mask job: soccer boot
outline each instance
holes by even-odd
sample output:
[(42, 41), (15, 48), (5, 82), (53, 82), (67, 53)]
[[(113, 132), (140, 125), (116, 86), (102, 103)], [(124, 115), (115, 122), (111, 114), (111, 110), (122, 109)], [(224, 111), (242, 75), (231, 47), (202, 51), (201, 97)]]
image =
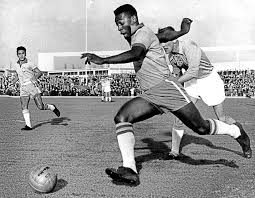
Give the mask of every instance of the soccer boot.
[(178, 160), (180, 158), (179, 155), (177, 155), (173, 153), (170, 152), (168, 153), (164, 156), (164, 160)]
[(122, 166), (117, 169), (109, 168), (108, 167), (105, 171), (107, 175), (111, 177), (114, 181), (122, 182), (133, 185), (139, 185), (140, 183), (138, 174), (130, 168), (124, 167)]
[(20, 129), (22, 130), (32, 130), (32, 128), (26, 125), (24, 125), (26, 126)]
[(250, 140), (247, 134), (240, 123), (239, 122), (235, 122), (237, 123), (234, 123), (240, 130), (241, 135), (240, 136), (236, 138), (236, 140), (240, 145), (242, 148), (244, 157), (247, 158), (251, 158), (252, 156), (252, 151), (250, 145)]
[(56, 117), (60, 117), (60, 112), (56, 106), (54, 105), (52, 105), (56, 108), (52, 111), (58, 116)]

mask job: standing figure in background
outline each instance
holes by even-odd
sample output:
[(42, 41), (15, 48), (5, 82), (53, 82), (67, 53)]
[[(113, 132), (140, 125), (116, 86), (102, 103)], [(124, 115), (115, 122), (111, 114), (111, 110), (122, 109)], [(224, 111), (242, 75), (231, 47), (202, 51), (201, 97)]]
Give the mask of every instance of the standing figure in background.
[(111, 94), (111, 78), (107, 76), (105, 79), (105, 91), (104, 89), (105, 95), (105, 102), (111, 102), (112, 101)]

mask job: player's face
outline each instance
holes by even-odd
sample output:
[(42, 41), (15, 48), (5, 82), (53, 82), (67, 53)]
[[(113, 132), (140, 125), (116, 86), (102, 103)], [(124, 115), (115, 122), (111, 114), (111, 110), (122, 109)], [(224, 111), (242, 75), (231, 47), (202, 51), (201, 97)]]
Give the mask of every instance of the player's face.
[(124, 13), (122, 13), (118, 15), (115, 18), (115, 22), (118, 28), (118, 31), (126, 38), (130, 37), (132, 34), (131, 28), (132, 22), (131, 17), (128, 15)]
[(172, 51), (174, 47), (174, 43), (171, 41), (167, 42), (164, 46), (164, 48), (167, 54), (173, 53), (172, 52)]
[(24, 50), (19, 50), (17, 53), (17, 55), (20, 61), (22, 61), (26, 58), (26, 54)]

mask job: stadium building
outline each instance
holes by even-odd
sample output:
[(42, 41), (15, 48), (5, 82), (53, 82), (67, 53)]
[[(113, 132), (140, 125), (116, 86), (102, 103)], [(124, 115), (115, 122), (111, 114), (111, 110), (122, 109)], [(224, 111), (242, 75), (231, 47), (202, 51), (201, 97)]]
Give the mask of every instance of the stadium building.
[[(42, 71), (47, 75), (58, 75), (77, 76), (86, 78), (86, 77), (94, 75), (108, 75), (126, 73), (134, 73), (133, 65), (132, 63), (120, 64), (113, 64), (97, 65), (93, 63), (85, 65), (84, 63), (85, 59), (80, 59), (80, 55), (85, 52), (52, 52), (50, 53), (38, 53), (38, 68)], [(247, 46), (230, 46), (208, 47), (201, 47), (206, 53), (217, 71), (234, 70), (255, 70), (255, 45), (251, 45)], [(105, 57), (114, 55), (124, 52), (122, 51), (89, 51), (89, 53), (94, 53), (100, 56)], [(12, 73), (12, 69), (6, 69), (1, 72), (3, 76), (4, 75), (8, 75), (8, 73)]]
[[(50, 75), (59, 75), (78, 76), (82, 76), (84, 77), (92, 75), (107, 75), (125, 73), (134, 73), (133, 67), (133, 63), (121, 64), (113, 64), (97, 65), (93, 63), (90, 65), (84, 65), (84, 59), (80, 59), (80, 55), (85, 52), (56, 52), (52, 53), (38, 53), (38, 66), (41, 71), (45, 71)], [(250, 46), (230, 46), (208, 47), (201, 47), (206, 53), (217, 71), (230, 70), (238, 70), (255, 69), (255, 45)], [(89, 53), (94, 53), (100, 56), (105, 57), (114, 55), (124, 52), (122, 51), (89, 51)]]
[[(107, 75), (123, 73), (134, 73), (133, 67), (133, 63), (121, 64), (111, 64), (97, 65), (93, 63), (85, 65), (84, 63), (85, 59), (80, 59), (80, 55), (85, 52), (57, 52), (53, 53), (38, 53), (38, 68), (42, 71), (48, 72), (49, 75), (61, 75), (78, 76), (101, 75)], [(114, 55), (124, 52), (122, 51), (90, 51), (90, 53), (94, 53), (100, 56), (105, 57)]]

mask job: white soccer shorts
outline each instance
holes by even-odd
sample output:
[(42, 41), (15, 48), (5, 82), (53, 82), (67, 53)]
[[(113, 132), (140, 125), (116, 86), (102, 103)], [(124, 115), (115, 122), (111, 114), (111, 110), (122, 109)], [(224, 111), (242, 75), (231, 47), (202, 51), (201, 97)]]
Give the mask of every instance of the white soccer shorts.
[(35, 84), (31, 82), (26, 82), (28, 83), (23, 83), (25, 84), (21, 85), (20, 90), (20, 96), (30, 96), (31, 98), (35, 98), (33, 97), (37, 94), (40, 94), (41, 92), (41, 91), (38, 86), (35, 85)]
[(208, 106), (214, 106), (220, 104), (225, 100), (225, 96), (224, 83), (217, 72), (213, 71), (210, 75), (204, 78), (200, 79), (193, 79), (189, 81), (184, 83), (184, 86), (186, 91), (190, 96), (198, 99), (202, 99)]

